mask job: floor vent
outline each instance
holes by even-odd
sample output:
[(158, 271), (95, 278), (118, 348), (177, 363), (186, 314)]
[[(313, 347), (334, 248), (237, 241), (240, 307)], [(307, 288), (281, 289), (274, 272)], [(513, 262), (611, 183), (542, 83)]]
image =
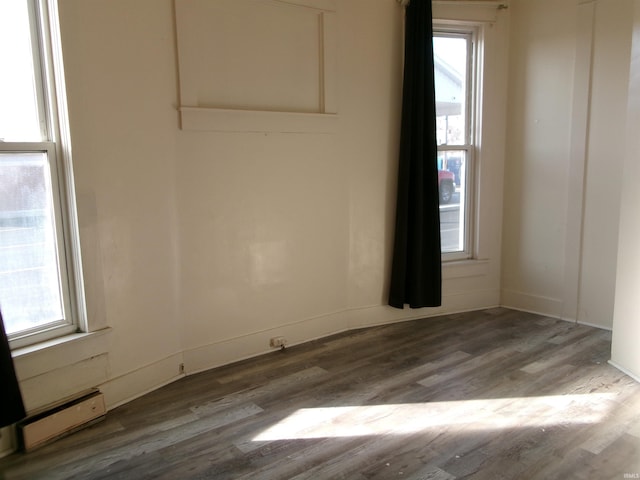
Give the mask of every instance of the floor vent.
[(102, 419), (106, 413), (104, 395), (97, 390), (92, 390), (80, 396), (30, 416), (18, 424), (18, 436), (21, 445), (27, 452), (52, 440), (71, 433)]

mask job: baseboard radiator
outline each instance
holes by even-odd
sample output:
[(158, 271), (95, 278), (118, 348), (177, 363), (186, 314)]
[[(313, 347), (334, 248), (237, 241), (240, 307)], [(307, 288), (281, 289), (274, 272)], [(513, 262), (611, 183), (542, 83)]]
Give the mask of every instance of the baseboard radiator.
[(20, 447), (26, 451), (30, 451), (51, 441), (79, 430), (103, 419), (106, 414), (104, 395), (96, 389), (92, 389), (72, 398), (55, 405), (52, 405), (41, 411), (35, 412), (17, 425), (18, 440)]

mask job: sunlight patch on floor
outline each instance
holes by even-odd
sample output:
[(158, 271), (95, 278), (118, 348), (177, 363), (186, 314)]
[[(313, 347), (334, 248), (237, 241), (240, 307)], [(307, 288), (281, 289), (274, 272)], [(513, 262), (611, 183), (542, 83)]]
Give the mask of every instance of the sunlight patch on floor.
[(480, 431), (519, 428), (541, 428), (559, 425), (582, 425), (600, 423), (613, 408), (613, 394), (572, 395), (487, 399), (425, 403), (307, 408), (300, 409), (281, 421), (255, 436), (252, 441), (268, 441), (292, 439), (334, 438), (385, 435), (407, 435), (454, 426), (457, 430)]

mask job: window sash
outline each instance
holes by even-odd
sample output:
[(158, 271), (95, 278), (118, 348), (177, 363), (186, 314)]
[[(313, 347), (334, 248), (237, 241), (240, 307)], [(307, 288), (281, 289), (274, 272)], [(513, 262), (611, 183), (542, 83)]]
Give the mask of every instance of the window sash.
[[(461, 226), (462, 228), (462, 249), (455, 251), (441, 251), (442, 261), (450, 261), (465, 260), (472, 257), (473, 221), (473, 192), (475, 192), (473, 171), (475, 167), (474, 156), (474, 147), (469, 145), (438, 146), (438, 153), (453, 152), (464, 152), (465, 162), (465, 170), (464, 191), (460, 191), (460, 198), (459, 207), (462, 218)], [(447, 206), (441, 205), (441, 211)]]
[(57, 263), (57, 278), (61, 301), (62, 317), (42, 325), (7, 334), (11, 344), (14, 348), (60, 336), (76, 331), (77, 327), (73, 320), (72, 293), (68, 272), (67, 251), (65, 243), (65, 231), (63, 217), (63, 208), (64, 204), (59, 186), (61, 182), (59, 172), (61, 171), (56, 150), (56, 145), (52, 142), (0, 142), (0, 155), (7, 154), (23, 154), (27, 153), (44, 154), (47, 161), (51, 192), (51, 213), (53, 217), (53, 237), (52, 241)]
[(465, 153), (465, 191), (461, 192), (460, 213), (463, 218), (461, 224), (463, 231), (462, 238), (463, 244), (461, 250), (452, 252), (442, 251), (441, 256), (443, 262), (464, 260), (474, 257), (473, 244), (476, 216), (474, 209), (477, 177), (475, 173), (477, 168), (475, 160), (475, 130), (478, 123), (476, 117), (478, 111), (476, 89), (479, 84), (477, 77), (479, 70), (477, 64), (478, 59), (477, 44), (477, 27), (473, 26), (455, 25), (451, 24), (434, 24), (434, 37), (455, 38), (465, 39), (467, 48), (466, 55), (466, 64), (464, 118), (465, 118), (463, 138), (462, 143), (453, 143), (441, 144), (437, 146), (438, 153), (444, 152), (461, 151)]

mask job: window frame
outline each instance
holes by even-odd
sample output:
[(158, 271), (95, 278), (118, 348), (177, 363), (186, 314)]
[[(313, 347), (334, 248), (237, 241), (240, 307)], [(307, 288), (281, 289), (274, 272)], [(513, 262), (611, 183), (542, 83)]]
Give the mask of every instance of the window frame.
[(481, 110), (479, 89), (482, 83), (479, 76), (482, 70), (479, 63), (482, 56), (479, 48), (480, 26), (463, 21), (439, 21), (434, 19), (433, 28), (433, 37), (468, 38), (467, 57), (465, 113), (466, 117), (465, 140), (464, 144), (437, 145), (437, 153), (452, 151), (465, 151), (465, 175), (466, 191), (460, 195), (464, 197), (460, 204), (464, 218), (463, 250), (451, 252), (441, 252), (442, 263), (468, 260), (475, 258), (474, 238), (477, 227), (476, 198), (478, 189), (477, 140), (482, 137), (479, 128), (481, 122), (479, 117)]
[(55, 239), (59, 273), (59, 287), (61, 295), (63, 318), (59, 321), (7, 335), (11, 349), (21, 348), (71, 334), (88, 330), (80, 252), (80, 245), (71, 155), (71, 147), (57, 5), (56, 0), (26, 0), (28, 4), (34, 63), (35, 83), (42, 141), (0, 141), (0, 153), (43, 153), (47, 156), (51, 186)]

